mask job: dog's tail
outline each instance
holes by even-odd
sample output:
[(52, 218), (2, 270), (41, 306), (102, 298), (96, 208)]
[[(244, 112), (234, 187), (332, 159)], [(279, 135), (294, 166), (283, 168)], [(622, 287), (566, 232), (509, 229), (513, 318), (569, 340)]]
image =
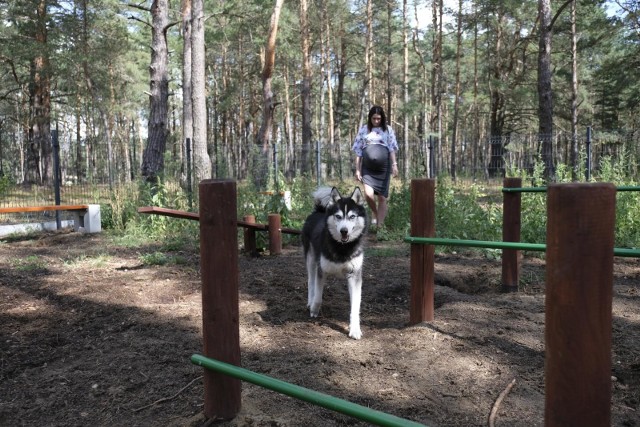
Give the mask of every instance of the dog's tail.
[(324, 212), (329, 204), (331, 203), (332, 199), (331, 195), (332, 187), (328, 187), (320, 187), (314, 191), (313, 195), (315, 206), (316, 211), (320, 212)]

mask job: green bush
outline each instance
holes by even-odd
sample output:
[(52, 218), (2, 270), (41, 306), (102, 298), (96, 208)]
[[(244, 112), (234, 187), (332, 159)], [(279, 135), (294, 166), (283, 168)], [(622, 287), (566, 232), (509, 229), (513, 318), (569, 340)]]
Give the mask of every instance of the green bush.
[[(164, 249), (169, 251), (178, 250), (186, 245), (199, 245), (199, 227), (196, 221), (153, 215), (137, 214), (137, 207), (151, 205), (188, 211), (186, 193), (175, 183), (162, 183), (153, 187), (145, 184), (113, 190), (111, 204), (102, 206), (103, 227), (140, 239), (152, 239), (165, 242)], [(462, 180), (455, 182), (448, 178), (440, 177), (436, 187), (436, 236), (455, 239), (502, 241), (502, 194), (499, 187), (492, 188)], [(237, 183), (237, 214), (239, 219), (246, 215), (254, 215), (257, 223), (267, 224), (269, 213), (280, 213), (283, 228), (301, 229), (306, 218), (313, 208), (312, 194), (317, 186), (315, 179), (304, 177), (287, 180), (280, 175), (277, 192), (270, 178), (268, 191), (260, 191), (248, 180)], [(377, 230), (377, 239), (402, 242), (404, 237), (410, 234), (411, 204), (410, 182), (403, 182), (390, 190), (389, 209), (384, 228)], [(616, 210), (616, 247), (640, 247), (640, 194), (636, 192), (618, 192)], [(546, 193), (522, 193), (521, 240), (528, 243), (546, 243)], [(595, 181), (612, 182), (616, 185), (638, 185), (625, 177), (628, 165), (612, 163), (606, 159), (599, 165)], [(531, 174), (520, 171), (509, 171), (510, 176), (521, 176), (524, 186), (544, 186), (542, 165), (539, 161)], [(571, 182), (571, 170), (560, 164), (556, 170), (557, 182)], [(283, 234), (283, 244), (299, 244), (299, 235)], [(334, 183), (344, 194), (350, 194), (354, 187), (354, 183)], [(257, 233), (259, 249), (268, 246), (266, 233)], [(280, 192), (289, 191), (291, 195), (290, 208), (286, 206)], [(485, 255), (495, 257), (501, 252), (496, 250), (481, 250)], [(238, 228), (238, 238), (241, 243), (244, 229)], [(446, 251), (454, 248), (437, 248)]]

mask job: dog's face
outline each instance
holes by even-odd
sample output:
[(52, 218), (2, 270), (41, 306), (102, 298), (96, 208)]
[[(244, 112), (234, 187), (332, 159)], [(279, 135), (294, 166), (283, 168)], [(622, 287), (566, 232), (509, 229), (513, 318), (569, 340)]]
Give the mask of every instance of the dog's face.
[(364, 206), (364, 198), (359, 188), (356, 187), (350, 197), (342, 197), (335, 187), (331, 191), (330, 203), (327, 207), (327, 219), (328, 229), (333, 239), (339, 242), (344, 243), (352, 242), (362, 236), (366, 231), (367, 225), (366, 210)]

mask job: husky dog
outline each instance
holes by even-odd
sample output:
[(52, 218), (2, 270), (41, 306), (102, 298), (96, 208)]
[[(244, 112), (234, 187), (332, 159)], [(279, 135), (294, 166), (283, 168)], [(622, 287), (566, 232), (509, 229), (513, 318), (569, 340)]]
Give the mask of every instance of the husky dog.
[(363, 258), (363, 239), (369, 226), (362, 193), (357, 186), (350, 197), (342, 197), (336, 188), (322, 187), (314, 191), (315, 211), (307, 217), (302, 230), (302, 239), (308, 275), (308, 305), (311, 317), (317, 317), (321, 307), (326, 275), (347, 279), (351, 305), (350, 314), (349, 337), (358, 340), (362, 335), (360, 327), (360, 315)]

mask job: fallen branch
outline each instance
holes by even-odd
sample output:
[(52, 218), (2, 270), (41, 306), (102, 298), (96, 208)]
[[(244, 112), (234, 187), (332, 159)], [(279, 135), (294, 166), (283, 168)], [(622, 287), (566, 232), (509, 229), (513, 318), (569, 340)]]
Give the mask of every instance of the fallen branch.
[(516, 379), (514, 378), (501, 393), (496, 400), (492, 408), (488, 421), (489, 427), (495, 427), (495, 419), (500, 406), (503, 400), (513, 387), (515, 385)]
[(136, 409), (134, 409), (134, 412), (138, 412), (163, 402), (175, 399), (177, 397), (185, 390), (189, 387), (195, 382), (203, 378), (203, 376), (200, 376), (194, 379), (172, 396), (159, 399), (154, 402), (140, 408)]

